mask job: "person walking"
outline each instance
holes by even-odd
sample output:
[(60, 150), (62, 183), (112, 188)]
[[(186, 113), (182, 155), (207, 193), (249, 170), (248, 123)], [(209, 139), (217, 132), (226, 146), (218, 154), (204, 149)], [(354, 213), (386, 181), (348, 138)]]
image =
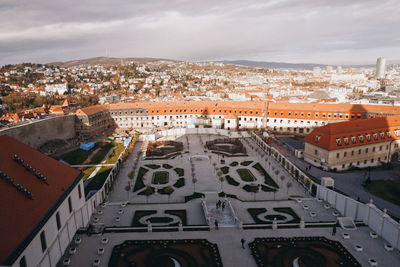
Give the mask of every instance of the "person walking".
[(218, 222), (219, 221), (215, 220), (215, 229), (218, 230), (219, 229), (218, 226)]
[(225, 200), (223, 203), (222, 201), (222, 211), (224, 211), (226, 204)]
[(336, 227), (336, 223), (333, 227), (332, 232), (332, 236), (335, 236), (337, 230)]
[(244, 238), (241, 238), (241, 248), (244, 249), (246, 248), (244, 246), (246, 241)]

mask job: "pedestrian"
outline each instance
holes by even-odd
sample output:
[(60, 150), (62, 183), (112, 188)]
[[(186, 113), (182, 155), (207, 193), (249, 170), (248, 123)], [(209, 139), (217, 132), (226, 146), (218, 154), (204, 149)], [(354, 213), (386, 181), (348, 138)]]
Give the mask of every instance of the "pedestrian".
[(224, 211), (226, 204), (225, 200), (223, 203), (222, 201), (222, 211)]
[(215, 223), (215, 229), (218, 230), (219, 229), (218, 226), (218, 221), (216, 219), (214, 225)]
[(244, 238), (241, 238), (241, 248), (244, 249), (245, 249), (244, 245), (246, 241)]
[(336, 227), (336, 223), (333, 227), (332, 232), (332, 236), (335, 236), (337, 230)]

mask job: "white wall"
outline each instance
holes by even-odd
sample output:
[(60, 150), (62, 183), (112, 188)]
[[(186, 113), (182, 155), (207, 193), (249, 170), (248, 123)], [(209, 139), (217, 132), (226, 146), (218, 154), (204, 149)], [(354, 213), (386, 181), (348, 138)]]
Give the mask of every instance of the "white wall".
[[(75, 219), (77, 214), (80, 214), (80, 212), (85, 203), (84, 187), (81, 180), (74, 188), (66, 199), (61, 204), (26, 248), (12, 266), (19, 267), (19, 261), (24, 255), (28, 266), (55, 266), (73, 237), (77, 229), (84, 226), (84, 221)], [(47, 248), (43, 253), (41, 246), (40, 234), (44, 231), (45, 233)], [(57, 229), (56, 217), (57, 211), (60, 216), (61, 228)], [(73, 209), (71, 213), (69, 212), (68, 201), (69, 196), (71, 198), (72, 208)], [(78, 186), (81, 186), (81, 199), (79, 199)]]

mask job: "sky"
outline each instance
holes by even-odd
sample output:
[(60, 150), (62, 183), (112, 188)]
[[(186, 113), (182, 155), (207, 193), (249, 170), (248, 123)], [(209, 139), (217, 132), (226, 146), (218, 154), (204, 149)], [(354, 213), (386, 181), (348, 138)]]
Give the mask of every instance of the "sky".
[(357, 64), (374, 64), (377, 57), (383, 56), (390, 60), (400, 60), (400, 0), (218, 0), (31, 0), (0, 0), (0, 65), (24, 62), (44, 63), (102, 56), (119, 57), (146, 57), (163, 58), (192, 61), (233, 60), (242, 59), (262, 61), (301, 63), (319, 63), (336, 65)]

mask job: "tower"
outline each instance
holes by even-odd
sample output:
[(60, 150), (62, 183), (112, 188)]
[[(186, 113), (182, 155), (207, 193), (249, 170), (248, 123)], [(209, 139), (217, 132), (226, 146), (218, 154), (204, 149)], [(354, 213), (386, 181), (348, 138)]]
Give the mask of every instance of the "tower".
[(377, 59), (376, 68), (376, 77), (377, 79), (381, 79), (385, 78), (386, 64), (386, 59), (382, 57), (380, 57)]

